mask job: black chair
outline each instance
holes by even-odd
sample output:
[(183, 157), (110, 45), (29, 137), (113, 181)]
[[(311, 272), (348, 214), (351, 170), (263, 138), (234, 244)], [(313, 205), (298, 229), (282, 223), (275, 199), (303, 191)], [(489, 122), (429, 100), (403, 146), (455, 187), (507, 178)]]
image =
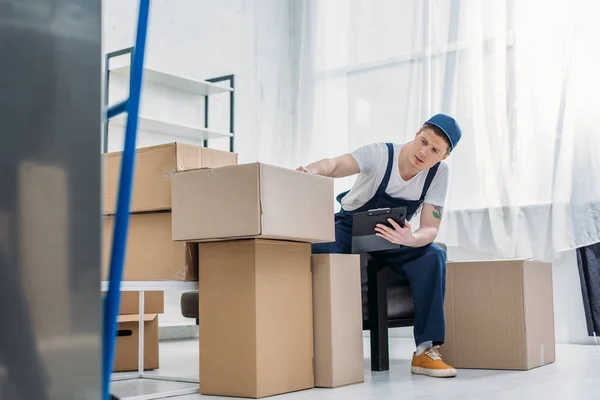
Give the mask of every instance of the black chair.
[[(389, 370), (389, 344), (388, 329), (392, 328), (414, 326), (414, 304), (408, 281), (405, 277), (395, 273), (366, 254), (361, 254), (361, 263), (362, 305), (363, 321), (363, 330), (370, 330), (371, 371), (384, 371)], [(181, 298), (181, 310), (184, 317), (195, 319), (197, 324), (199, 323), (198, 316), (199, 300), (198, 291), (190, 291), (183, 294)], [(444, 244), (436, 243), (446, 251), (448, 250)]]
[(366, 254), (361, 256), (361, 272), (363, 315), (363, 330), (370, 330), (371, 371), (384, 371), (389, 370), (389, 347), (388, 328), (414, 326), (414, 307), (412, 294), (407, 279), (395, 273)]
[(199, 291), (189, 291), (183, 293), (180, 301), (182, 316), (196, 320), (196, 325), (199, 325)]
[[(393, 328), (414, 326), (414, 303), (408, 280), (404, 276), (397, 274), (385, 266), (381, 265), (367, 254), (361, 254), (361, 271), (363, 314), (363, 330), (370, 330), (371, 371), (384, 371), (389, 370), (389, 344), (388, 329)], [(447, 246), (441, 242), (437, 244), (447, 253)]]

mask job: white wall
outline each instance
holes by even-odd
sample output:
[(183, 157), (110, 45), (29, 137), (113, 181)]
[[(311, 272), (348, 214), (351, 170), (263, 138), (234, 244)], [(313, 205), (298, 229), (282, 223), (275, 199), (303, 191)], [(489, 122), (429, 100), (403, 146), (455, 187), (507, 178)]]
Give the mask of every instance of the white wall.
[[(298, 42), (296, 15), (290, 11), (291, 0), (152, 0), (145, 61), (145, 66), (165, 72), (197, 79), (202, 79), (231, 74), (235, 75), (235, 151), (239, 153), (240, 162), (261, 161), (288, 167), (291, 139), (295, 132), (294, 113), (297, 86)], [(178, 92), (147, 86), (143, 93), (141, 114), (170, 121), (203, 126), (203, 101)], [(103, 0), (103, 49), (105, 53), (134, 45), (138, 0)], [(211, 97), (210, 127), (228, 132), (229, 95)], [(162, 326), (194, 323), (180, 316), (179, 293), (165, 293), (166, 312), (160, 319)], [(138, 147), (174, 141), (190, 141), (149, 132), (138, 132)], [(111, 78), (110, 99), (111, 104), (127, 95), (127, 80), (112, 74)], [(122, 150), (122, 129), (110, 127), (109, 151)], [(221, 139), (209, 142), (210, 147), (228, 149), (229, 141)], [(111, 67), (128, 64), (128, 57), (111, 59)]]
[[(221, 75), (236, 74), (236, 108), (235, 113), (236, 135), (235, 151), (240, 153), (240, 163), (258, 160), (284, 166), (291, 166), (292, 152), (290, 146), (296, 141), (295, 106), (297, 90), (299, 47), (299, 3), (292, 0), (152, 0), (148, 36), (146, 65), (166, 72), (202, 79)], [(558, 343), (593, 343), (587, 336), (575, 255), (572, 250), (561, 255), (553, 261), (555, 306), (556, 338)], [(103, 0), (103, 43), (104, 53), (133, 45), (137, 15), (137, 0)], [(148, 88), (142, 104), (142, 112), (156, 117), (189, 123), (198, 123), (202, 118), (203, 103), (175, 92)], [(211, 101), (211, 127), (228, 130), (228, 99), (226, 95)], [(166, 313), (161, 320), (162, 325), (190, 323), (179, 316), (179, 295), (166, 293)], [(476, 251), (461, 251), (450, 247), (450, 257), (455, 260), (491, 257)], [(176, 140), (143, 131), (139, 141), (140, 146)], [(126, 94), (126, 82), (113, 76), (111, 90), (114, 102)], [(118, 130), (111, 130), (110, 150), (118, 150), (122, 146), (118, 137)], [(411, 328), (392, 330), (392, 336), (412, 336)], [(227, 148), (228, 140), (211, 141), (210, 147)]]
[[(295, 14), (290, 12), (291, 2), (287, 0), (257, 0), (253, 1), (233, 0), (152, 0), (146, 55), (146, 66), (173, 74), (199, 79), (234, 74), (236, 89), (235, 120), (235, 151), (240, 152), (240, 162), (260, 161), (285, 164), (285, 154), (291, 154), (290, 137), (295, 133), (294, 114), (298, 58)], [(103, 0), (103, 45), (105, 53), (133, 45), (137, 20), (137, 0)], [(155, 117), (186, 123), (202, 122), (203, 102), (179, 93), (148, 87), (143, 98), (141, 113)], [(210, 126), (228, 132), (228, 95), (211, 98)], [(113, 75), (111, 79), (111, 102), (126, 95), (126, 81)], [(171, 139), (149, 134), (140, 136), (140, 146)], [(228, 140), (210, 142), (211, 147), (228, 148)], [(108, 140), (112, 151), (121, 148), (120, 140)], [(111, 60), (111, 66), (128, 62), (125, 58)]]

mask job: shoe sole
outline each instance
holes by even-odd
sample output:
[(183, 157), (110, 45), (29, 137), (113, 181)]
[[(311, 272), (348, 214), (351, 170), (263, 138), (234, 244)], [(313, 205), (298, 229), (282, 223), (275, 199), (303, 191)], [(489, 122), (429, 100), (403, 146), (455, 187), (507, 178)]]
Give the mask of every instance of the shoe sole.
[(457, 373), (455, 370), (449, 369), (437, 370), (419, 367), (411, 366), (411, 372), (414, 374), (429, 376), (431, 377), (448, 378), (456, 377)]

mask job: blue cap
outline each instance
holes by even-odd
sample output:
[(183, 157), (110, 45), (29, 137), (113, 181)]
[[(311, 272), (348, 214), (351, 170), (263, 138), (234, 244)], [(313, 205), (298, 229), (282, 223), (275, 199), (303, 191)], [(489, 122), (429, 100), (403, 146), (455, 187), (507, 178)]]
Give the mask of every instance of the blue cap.
[(462, 136), (462, 131), (455, 119), (445, 114), (436, 114), (426, 121), (427, 124), (435, 125), (443, 131), (449, 140), (451, 147), (451, 151), (455, 148)]

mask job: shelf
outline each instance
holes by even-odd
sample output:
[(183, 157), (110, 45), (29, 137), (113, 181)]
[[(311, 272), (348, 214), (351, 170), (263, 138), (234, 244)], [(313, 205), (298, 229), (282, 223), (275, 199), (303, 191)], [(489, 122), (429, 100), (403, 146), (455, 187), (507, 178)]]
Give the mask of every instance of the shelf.
[[(120, 291), (142, 291), (140, 290), (149, 291), (189, 291), (198, 290), (198, 281), (122, 281), (120, 285)], [(101, 283), (101, 291), (108, 291), (109, 282), (103, 280)]]
[[(229, 87), (225, 87), (204, 81), (187, 78), (174, 75), (147, 68), (144, 68), (143, 78), (145, 82), (152, 83), (192, 93), (205, 96), (214, 94), (231, 92), (233, 90)], [(110, 70), (109, 72), (128, 77), (130, 74), (130, 66), (118, 67)]]
[[(206, 140), (224, 138), (234, 136), (230, 133), (226, 133), (214, 131), (209, 129), (178, 124), (153, 119), (140, 116), (138, 119), (138, 130), (148, 131), (171, 135), (181, 138), (187, 138), (197, 140)], [(126, 116), (122, 116), (110, 120), (110, 124), (124, 127), (126, 122)]]

